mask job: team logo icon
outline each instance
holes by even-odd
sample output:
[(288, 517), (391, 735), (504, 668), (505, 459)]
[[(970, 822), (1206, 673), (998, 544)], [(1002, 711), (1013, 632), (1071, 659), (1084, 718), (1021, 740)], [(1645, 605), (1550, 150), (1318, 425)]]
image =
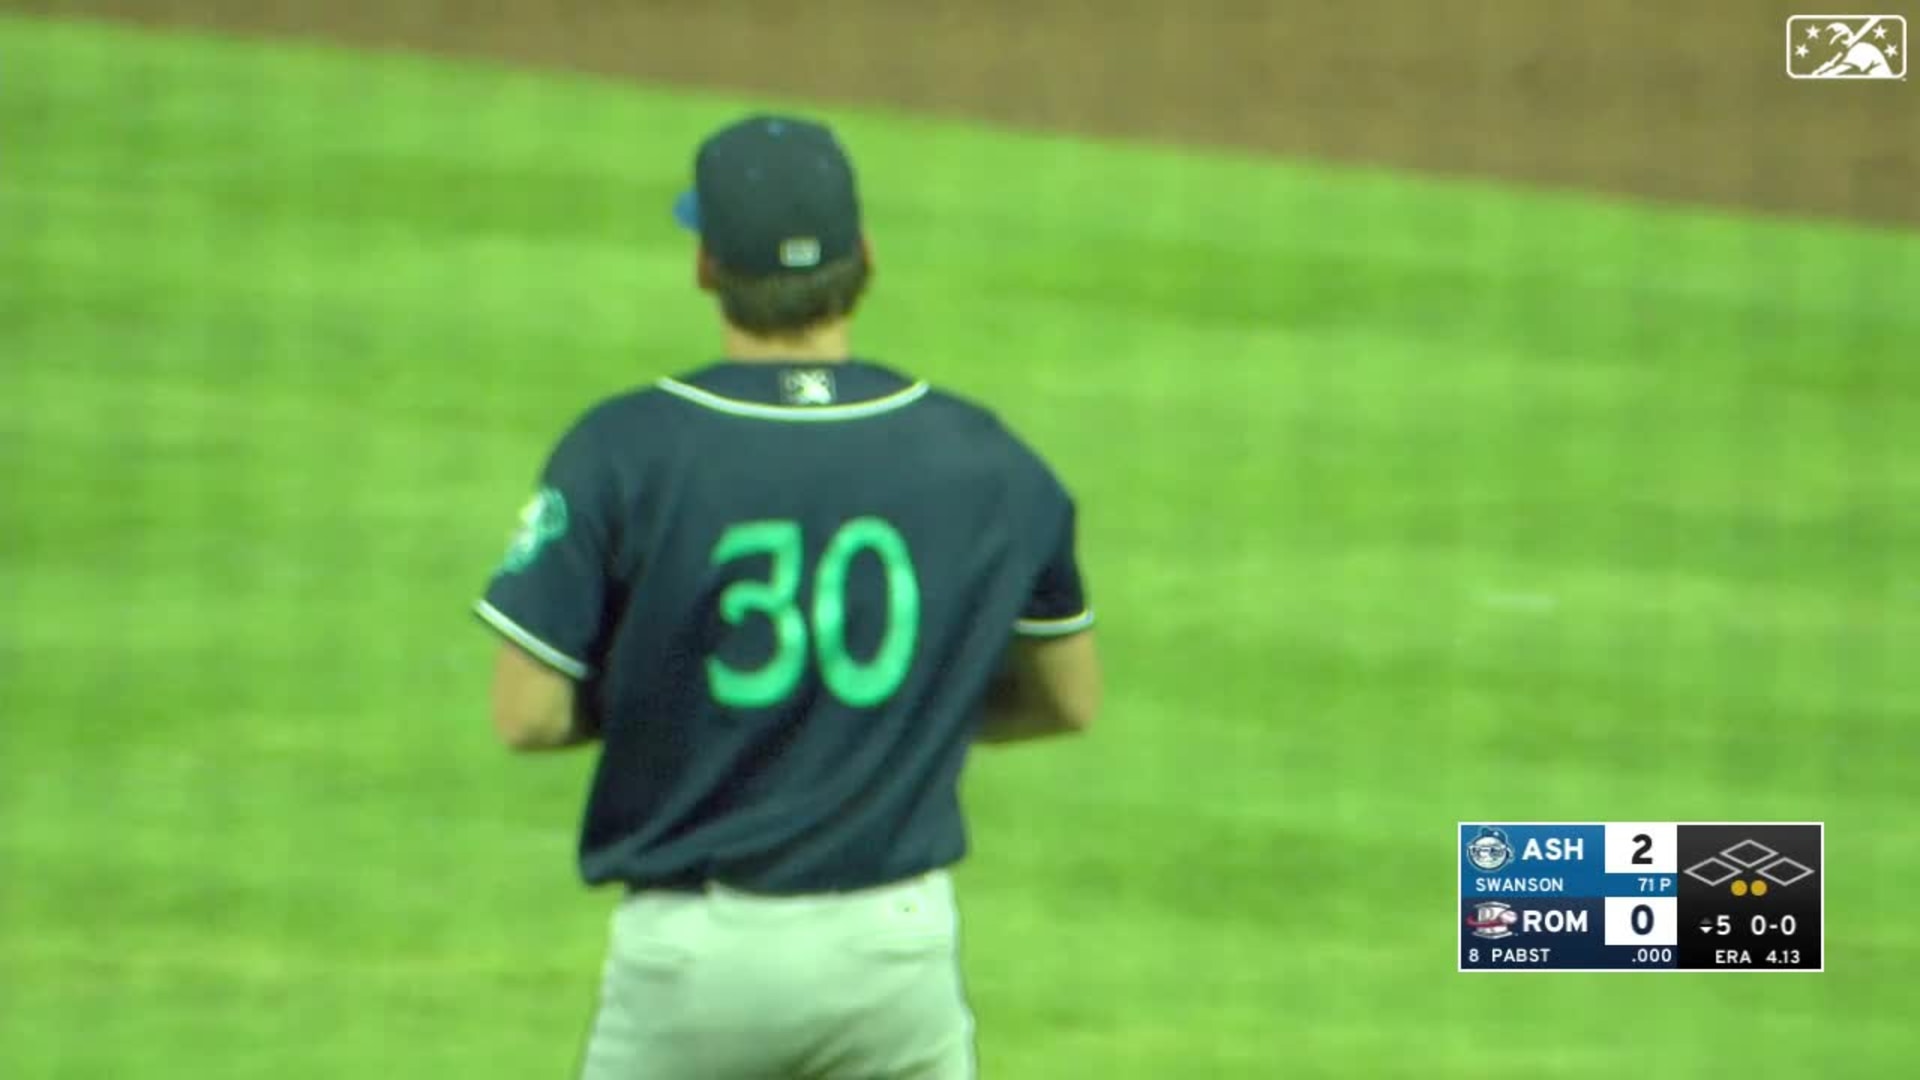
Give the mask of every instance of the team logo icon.
[(1475, 937), (1494, 940), (1510, 937), (1515, 932), (1513, 928), (1520, 920), (1519, 912), (1506, 903), (1495, 901), (1477, 902), (1465, 918), (1465, 923)]
[(1896, 15), (1796, 15), (1789, 18), (1786, 29), (1787, 73), (1794, 79), (1905, 79), (1907, 72), (1908, 27), (1904, 17)]
[(1483, 827), (1466, 846), (1466, 854), (1469, 861), (1477, 870), (1489, 873), (1500, 870), (1512, 860), (1514, 852), (1507, 834), (1499, 828)]
[(783, 374), (782, 387), (786, 403), (794, 405), (830, 405), (835, 399), (834, 383), (832, 373), (826, 370), (808, 369), (787, 371)]
[(534, 562), (546, 545), (565, 534), (568, 527), (568, 513), (565, 498), (557, 488), (543, 487), (524, 507), (501, 568), (508, 573), (519, 572)]

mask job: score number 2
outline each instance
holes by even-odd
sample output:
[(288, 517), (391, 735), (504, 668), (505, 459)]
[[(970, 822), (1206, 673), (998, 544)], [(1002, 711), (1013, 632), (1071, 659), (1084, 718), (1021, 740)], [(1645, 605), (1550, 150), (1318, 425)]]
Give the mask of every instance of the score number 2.
[(1671, 823), (1615, 823), (1605, 825), (1604, 842), (1604, 869), (1607, 874), (1672, 875), (1678, 873), (1677, 826)]

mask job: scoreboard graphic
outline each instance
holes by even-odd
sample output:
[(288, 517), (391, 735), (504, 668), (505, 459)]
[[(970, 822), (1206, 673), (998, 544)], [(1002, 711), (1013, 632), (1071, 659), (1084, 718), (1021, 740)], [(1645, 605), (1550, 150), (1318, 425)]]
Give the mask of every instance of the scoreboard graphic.
[(1458, 824), (1460, 971), (1824, 971), (1824, 827), (1822, 823), (1485, 823)]

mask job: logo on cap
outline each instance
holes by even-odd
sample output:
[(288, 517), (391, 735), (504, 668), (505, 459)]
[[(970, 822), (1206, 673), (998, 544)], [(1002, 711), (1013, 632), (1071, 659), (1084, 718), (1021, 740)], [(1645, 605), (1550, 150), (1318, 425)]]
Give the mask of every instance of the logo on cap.
[(779, 247), (779, 259), (782, 266), (789, 268), (803, 268), (817, 266), (821, 260), (821, 246), (819, 240), (813, 237), (796, 237), (784, 240)]

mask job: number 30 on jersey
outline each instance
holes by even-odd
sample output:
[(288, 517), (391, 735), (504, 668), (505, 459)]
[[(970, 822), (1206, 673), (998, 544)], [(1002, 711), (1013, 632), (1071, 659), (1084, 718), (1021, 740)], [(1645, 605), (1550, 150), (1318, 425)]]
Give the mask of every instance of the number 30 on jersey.
[[(786, 519), (745, 522), (728, 527), (714, 547), (709, 562), (716, 568), (746, 558), (768, 556), (771, 566), (766, 578), (737, 580), (725, 588), (719, 598), (719, 614), (728, 625), (737, 627), (756, 617), (771, 621), (775, 650), (760, 666), (743, 671), (713, 656), (705, 662), (711, 695), (718, 704), (748, 710), (776, 706), (795, 692), (814, 663), (825, 688), (843, 703), (860, 709), (879, 705), (896, 693), (908, 674), (917, 644), (921, 609), (919, 582), (907, 543), (892, 523), (870, 516), (849, 520), (835, 532), (810, 568), (807, 564), (801, 523)], [(885, 626), (874, 654), (863, 661), (849, 653), (846, 622), (848, 580), (854, 560), (865, 552), (877, 558), (886, 587)], [(799, 600), (807, 573), (812, 575), (812, 605), (803, 613)]]

